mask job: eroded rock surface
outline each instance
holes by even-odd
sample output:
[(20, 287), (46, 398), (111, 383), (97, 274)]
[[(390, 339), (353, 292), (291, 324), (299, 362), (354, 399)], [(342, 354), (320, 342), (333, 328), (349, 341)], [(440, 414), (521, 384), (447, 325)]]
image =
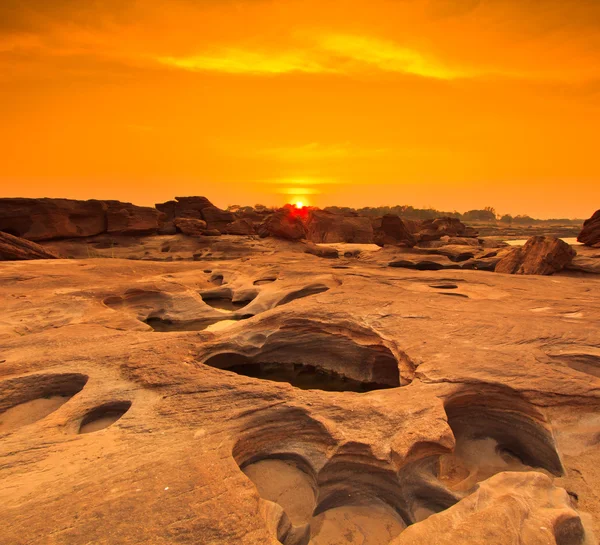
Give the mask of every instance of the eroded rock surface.
[(24, 260), (39, 259), (55, 259), (57, 256), (40, 245), (22, 238), (11, 235), (0, 231), (0, 261)]
[[(197, 252), (198, 261), (165, 262), (118, 259), (139, 247), (118, 248), (116, 258), (10, 262), (0, 264), (0, 296), (4, 302), (0, 328), (0, 543), (133, 544), (352, 545), (498, 543), (593, 545), (600, 514), (600, 370), (597, 340), (600, 326), (599, 277), (575, 272), (533, 277), (488, 274), (474, 270), (411, 270), (386, 266), (402, 254), (402, 248), (385, 248), (331, 261), (302, 253), (304, 245), (272, 239), (207, 241), (181, 236), (149, 238), (144, 247), (155, 257)], [(463, 266), (443, 255), (420, 256)]]

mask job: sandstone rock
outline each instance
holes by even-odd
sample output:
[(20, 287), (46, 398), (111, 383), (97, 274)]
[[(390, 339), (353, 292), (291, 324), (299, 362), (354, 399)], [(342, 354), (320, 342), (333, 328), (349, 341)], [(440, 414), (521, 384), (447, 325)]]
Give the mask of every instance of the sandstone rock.
[(204, 220), (207, 224), (208, 229), (215, 229), (224, 232), (227, 225), (235, 221), (236, 217), (233, 213), (220, 209), (212, 204), (206, 197), (176, 197), (176, 201), (170, 201), (163, 203), (159, 203), (155, 205), (156, 209), (164, 213), (166, 222), (172, 222), (177, 218), (187, 218)]
[(107, 206), (106, 216), (107, 218), (107, 227), (106, 232), (115, 235), (143, 235), (156, 234), (160, 226), (160, 219), (165, 216), (154, 208), (137, 206), (130, 203), (125, 203), (118, 201), (104, 201)]
[(207, 229), (207, 225), (205, 221), (197, 219), (189, 218), (176, 218), (173, 222), (175, 226), (179, 231), (188, 236), (197, 237), (201, 236), (205, 233)]
[(0, 231), (0, 261), (22, 260), (43, 259), (55, 259), (57, 256), (35, 243), (19, 237), (16, 237), (7, 233)]
[(576, 253), (570, 245), (555, 237), (534, 236), (530, 238), (522, 248), (514, 248), (498, 262), (495, 271), (499, 273), (512, 274), (545, 275), (550, 275), (560, 271), (571, 263)]
[(443, 236), (456, 237), (477, 237), (477, 232), (472, 228), (468, 227), (457, 218), (444, 217), (431, 220), (426, 220), (422, 223), (416, 236), (419, 241), (423, 241), (440, 240)]
[(390, 214), (382, 217), (380, 222), (374, 233), (374, 242), (380, 246), (393, 245), (397, 245), (411, 247), (415, 245), (416, 240), (404, 220), (395, 215)]
[(368, 244), (373, 242), (373, 231), (370, 219), (365, 217), (353, 216), (345, 216), (321, 210), (311, 210), (306, 221), (307, 238), (313, 242), (318, 243), (340, 243), (338, 242)]
[[(383, 267), (400, 249), (378, 249), (345, 270), (301, 253), (304, 245), (270, 238), (257, 241), (238, 236), (212, 241), (180, 236), (138, 238), (134, 243), (155, 252), (181, 245), (205, 262), (165, 262), (117, 259), (33, 261), (0, 265), (0, 438), (0, 542), (10, 544), (55, 542), (76, 545), (95, 543), (289, 545), (333, 543), (421, 544), (581, 545), (580, 509), (584, 526), (598, 530), (600, 369), (596, 346), (600, 316), (596, 278), (587, 275), (527, 278), (462, 270), (421, 272)], [(249, 252), (232, 258), (234, 245)]]
[(277, 211), (268, 217), (259, 228), (258, 232), (261, 237), (273, 236), (279, 238), (291, 240), (298, 240), (306, 238), (306, 230), (303, 222), (300, 216), (290, 209), (286, 208)]
[(250, 235), (255, 234), (255, 230), (252, 222), (248, 220), (244, 219), (238, 219), (226, 225), (223, 231), (224, 233), (232, 235)]
[(0, 200), (0, 230), (29, 240), (38, 241), (62, 238), (94, 236), (106, 231), (106, 214), (107, 206), (104, 202), (95, 200), (83, 201), (64, 199), (55, 199), (5, 198)]
[(309, 241), (306, 245), (305, 253), (311, 254), (323, 258), (331, 258), (335, 259), (339, 258), (339, 252), (335, 248), (323, 247), (319, 246)]
[[(512, 545), (518, 543), (533, 545), (584, 545), (585, 533), (579, 514), (574, 510), (567, 492), (554, 486), (550, 478), (540, 473), (531, 472), (525, 473), (506, 472), (499, 474), (480, 484), (475, 492), (449, 509), (407, 529), (389, 545), (421, 545), (434, 542), (438, 545), (453, 545), (467, 543), (471, 545)], [(495, 521), (493, 530), (487, 522), (491, 520)]]
[(591, 246), (600, 247), (600, 210), (597, 210), (593, 215), (593, 216), (584, 222), (583, 228), (577, 239), (578, 241), (587, 246)]

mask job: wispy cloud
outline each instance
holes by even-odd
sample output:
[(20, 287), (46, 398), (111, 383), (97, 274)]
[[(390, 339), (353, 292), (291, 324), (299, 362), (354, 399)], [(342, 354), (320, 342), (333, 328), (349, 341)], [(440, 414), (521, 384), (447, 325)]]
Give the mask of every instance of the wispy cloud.
[(351, 35), (326, 35), (318, 37), (312, 42), (301, 48), (276, 51), (269, 51), (239, 48), (226, 48), (190, 56), (180, 57), (165, 56), (157, 59), (159, 63), (176, 68), (194, 71), (213, 71), (237, 74), (280, 74), (297, 72), (312, 73), (334, 73), (349, 74), (374, 69), (387, 72), (403, 73), (438, 79), (450, 79), (461, 76), (458, 72), (447, 68), (437, 61), (415, 50), (403, 47), (393, 42), (368, 37)]
[(458, 72), (446, 68), (436, 61), (427, 57), (416, 50), (400, 46), (394, 42), (369, 37), (350, 35), (331, 35), (323, 38), (320, 43), (323, 49), (344, 59), (368, 66), (377, 68), (381, 71), (407, 73), (437, 79), (450, 79), (460, 76)]
[(336, 144), (322, 144), (318, 142), (312, 142), (307, 144), (299, 146), (269, 148), (259, 151), (259, 155), (264, 155), (284, 161), (321, 160), (354, 157), (373, 157), (383, 155), (389, 150), (385, 148), (362, 148), (347, 142)]
[(228, 48), (217, 52), (187, 57), (161, 57), (157, 60), (163, 64), (182, 69), (193, 71), (213, 71), (236, 74), (278, 74), (294, 72), (316, 73), (333, 72), (337, 71), (332, 67), (328, 67), (317, 59), (311, 56), (310, 52), (302, 51), (275, 52), (271, 53)]

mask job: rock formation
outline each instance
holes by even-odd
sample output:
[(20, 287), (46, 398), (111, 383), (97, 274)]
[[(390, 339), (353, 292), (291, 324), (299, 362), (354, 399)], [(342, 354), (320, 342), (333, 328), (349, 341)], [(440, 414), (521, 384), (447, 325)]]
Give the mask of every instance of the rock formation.
[(577, 239), (581, 243), (588, 246), (600, 247), (600, 209), (593, 214), (593, 216), (584, 222), (583, 228)]
[(523, 247), (515, 248), (498, 262), (495, 269), (497, 273), (514, 274), (543, 275), (551, 275), (560, 271), (571, 264), (576, 253), (567, 243), (555, 237), (534, 236), (530, 238)]
[[(365, 250), (359, 259), (331, 261), (303, 253), (306, 245), (278, 239), (172, 237), (139, 237), (113, 259), (73, 259), (3, 263), (0, 267), (0, 484), (0, 544), (122, 544), (361, 545), (483, 544), (580, 545), (592, 543), (600, 528), (600, 421), (600, 352), (595, 348), (600, 321), (597, 278), (590, 275), (527, 278), (468, 270), (418, 271), (383, 266), (411, 249), (394, 247)], [(198, 261), (157, 262), (160, 257), (190, 255), (197, 251)], [(134, 252), (153, 261), (118, 259)], [(429, 259), (451, 262), (445, 255), (421, 255)], [(56, 247), (71, 248), (73, 241), (56, 241)]]
[(416, 235), (417, 240), (422, 241), (430, 241), (439, 240), (443, 237), (447, 236), (456, 237), (477, 237), (477, 233), (473, 228), (468, 227), (457, 218), (445, 217), (427, 220), (422, 222)]
[(284, 208), (275, 212), (267, 218), (259, 228), (258, 232), (261, 237), (271, 236), (289, 240), (300, 240), (306, 238), (306, 229), (304, 224), (300, 215), (290, 208)]
[(202, 236), (207, 229), (207, 223), (203, 220), (184, 217), (173, 219), (173, 224), (178, 231), (188, 236), (196, 236), (194, 237)]
[(410, 228), (399, 216), (388, 214), (379, 219), (375, 224), (374, 237), (374, 242), (380, 246), (393, 245), (412, 247), (416, 244), (416, 237), (411, 233)]
[(118, 201), (104, 201), (107, 207), (106, 212), (107, 225), (106, 226), (106, 233), (113, 235), (130, 235), (134, 236), (156, 234), (161, 225), (161, 221), (164, 216), (158, 210), (148, 207), (142, 207), (131, 204)]
[(310, 210), (306, 222), (307, 239), (316, 243), (337, 243), (341, 242), (350, 243), (359, 243), (366, 244), (373, 243), (373, 229), (369, 218), (356, 216), (345, 216), (321, 210)]
[(106, 232), (107, 226), (107, 220), (106, 216), (107, 206), (104, 202), (95, 200), (83, 201), (64, 199), (53, 199), (3, 198), (0, 202), (0, 230), (33, 241), (39, 241), (62, 238), (91, 236)]
[(227, 226), (236, 220), (235, 214), (222, 210), (215, 206), (205, 197), (176, 197), (175, 201), (171, 201), (156, 204), (156, 209), (165, 214), (166, 224), (172, 223), (176, 218), (184, 218), (197, 219), (205, 221), (209, 230), (217, 230), (221, 232), (225, 232)]
[(0, 200), (0, 230), (34, 241), (42, 241), (56, 239), (86, 237), (107, 233), (117, 235), (144, 235), (156, 233), (160, 226), (161, 213), (154, 208), (144, 207), (118, 201), (104, 201), (92, 200), (84, 201), (65, 199), (46, 199), (5, 198)]
[(47, 250), (43, 247), (35, 243), (19, 237), (16, 237), (7, 233), (0, 231), (0, 261), (43, 259), (55, 259), (57, 256)]

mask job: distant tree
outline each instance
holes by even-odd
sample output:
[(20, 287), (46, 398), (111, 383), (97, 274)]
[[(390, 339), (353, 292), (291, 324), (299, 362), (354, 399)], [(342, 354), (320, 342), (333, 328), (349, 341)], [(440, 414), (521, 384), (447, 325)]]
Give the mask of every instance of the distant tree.
[(530, 225), (534, 223), (539, 222), (539, 220), (535, 220), (535, 219), (527, 215), (517, 215), (517, 216), (513, 218), (513, 222), (520, 225)]
[(466, 212), (462, 215), (462, 219), (466, 221), (495, 221), (496, 217), (495, 210), (489, 206), (488, 208), (481, 210), (471, 210)]
[(230, 212), (235, 213), (240, 211), (241, 207), (240, 205), (229, 205), (226, 210)]
[(509, 214), (504, 214), (500, 219), (501, 222), (503, 223), (512, 224), (513, 220), (513, 216)]

